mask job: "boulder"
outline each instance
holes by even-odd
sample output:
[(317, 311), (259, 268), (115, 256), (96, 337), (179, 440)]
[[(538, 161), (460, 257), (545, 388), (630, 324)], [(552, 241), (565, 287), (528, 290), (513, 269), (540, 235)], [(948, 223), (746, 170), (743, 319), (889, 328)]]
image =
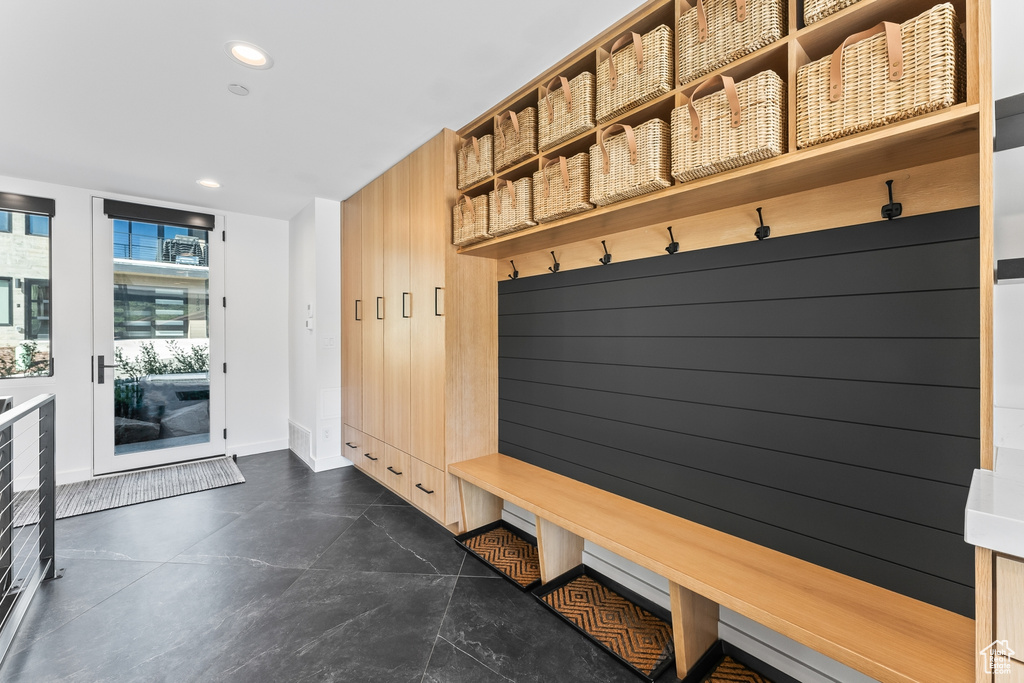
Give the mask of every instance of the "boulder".
[(120, 417), (115, 417), (115, 444), (119, 445), (149, 441), (159, 438), (161, 429), (160, 425), (149, 422)]
[(165, 413), (160, 423), (159, 436), (163, 439), (209, 433), (210, 428), (209, 409), (208, 402), (204, 402), (181, 408)]

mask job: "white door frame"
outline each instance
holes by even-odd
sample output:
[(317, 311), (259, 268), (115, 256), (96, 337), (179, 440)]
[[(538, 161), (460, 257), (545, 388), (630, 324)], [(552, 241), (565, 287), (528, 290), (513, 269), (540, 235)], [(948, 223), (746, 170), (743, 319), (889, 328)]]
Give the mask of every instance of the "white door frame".
[(158, 466), (226, 454), (225, 423), (225, 375), (223, 371), (225, 342), (225, 308), (218, 305), (224, 295), (224, 216), (218, 214), (208, 242), (209, 285), (210, 391), (210, 441), (205, 443), (145, 451), (114, 456), (114, 426), (113, 369), (106, 369), (106, 382), (101, 385), (97, 381), (99, 355), (104, 355), (106, 365), (114, 365), (113, 312), (113, 220), (105, 216), (103, 197), (93, 197), (93, 257), (93, 354), (91, 371), (93, 386), (93, 474), (97, 475)]

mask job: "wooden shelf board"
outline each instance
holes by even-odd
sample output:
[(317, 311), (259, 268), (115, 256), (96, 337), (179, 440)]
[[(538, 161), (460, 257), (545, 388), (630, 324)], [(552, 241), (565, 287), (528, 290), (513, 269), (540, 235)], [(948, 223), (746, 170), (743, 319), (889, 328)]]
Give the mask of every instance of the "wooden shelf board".
[(682, 184), (643, 196), (463, 248), (458, 253), (494, 259), (510, 258), (522, 253), (553, 248), (576, 241), (605, 236), (650, 225), (701, 214), (885, 172), (977, 153), (978, 105), (962, 105), (804, 150), (798, 150), (764, 162)]

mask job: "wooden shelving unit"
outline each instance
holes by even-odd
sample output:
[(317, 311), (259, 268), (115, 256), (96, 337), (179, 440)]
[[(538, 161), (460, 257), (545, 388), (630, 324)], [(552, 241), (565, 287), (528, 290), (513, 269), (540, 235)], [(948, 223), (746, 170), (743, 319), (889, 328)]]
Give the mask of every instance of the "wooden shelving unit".
[[(799, 67), (829, 54), (850, 34), (872, 27), (882, 20), (903, 22), (937, 5), (937, 0), (863, 0), (811, 26), (802, 26), (802, 3), (790, 0), (787, 36), (714, 72), (742, 80), (764, 70), (774, 70), (787, 85), (788, 152), (774, 159), (686, 183), (677, 183), (661, 191), (461, 248), (458, 253), (494, 259), (504, 259), (616, 234), (800, 192), (832, 186), (885, 172), (922, 166), (979, 153), (979, 34), (973, 0), (952, 0), (967, 39), (968, 69), (968, 102), (934, 113), (806, 149), (795, 148), (796, 76)], [(689, 8), (685, 0), (652, 0), (459, 131), (463, 138), (493, 133), (493, 118), (504, 111), (538, 105), (541, 87), (560, 74), (570, 78), (584, 71), (596, 72), (597, 63), (607, 57), (612, 41), (629, 29), (643, 33), (661, 24), (670, 25), (678, 51), (677, 25), (679, 16)], [(464, 189), (463, 193), (473, 197), (489, 192), (497, 180), (528, 178), (550, 159), (589, 151), (601, 129), (614, 123), (638, 124), (656, 118), (669, 122), (672, 110), (682, 105), (703, 79), (677, 85), (676, 89), (593, 129)], [(967, 192), (964, 201), (976, 201), (977, 192)]]

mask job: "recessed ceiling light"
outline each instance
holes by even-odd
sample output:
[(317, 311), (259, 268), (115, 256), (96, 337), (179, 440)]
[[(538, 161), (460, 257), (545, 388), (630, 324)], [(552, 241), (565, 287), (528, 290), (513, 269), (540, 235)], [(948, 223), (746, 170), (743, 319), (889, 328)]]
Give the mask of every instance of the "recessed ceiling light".
[(221, 187), (220, 183), (215, 180), (206, 178), (208, 179), (200, 179), (195, 182), (204, 187), (211, 188), (217, 188)]
[(238, 96), (247, 96), (249, 92), (248, 88), (240, 84), (232, 83), (227, 86), (228, 91)]
[(261, 48), (253, 44), (242, 41), (231, 41), (225, 44), (225, 48), (229, 56), (238, 62), (248, 67), (258, 69), (270, 69), (273, 65), (273, 60), (269, 54)]

